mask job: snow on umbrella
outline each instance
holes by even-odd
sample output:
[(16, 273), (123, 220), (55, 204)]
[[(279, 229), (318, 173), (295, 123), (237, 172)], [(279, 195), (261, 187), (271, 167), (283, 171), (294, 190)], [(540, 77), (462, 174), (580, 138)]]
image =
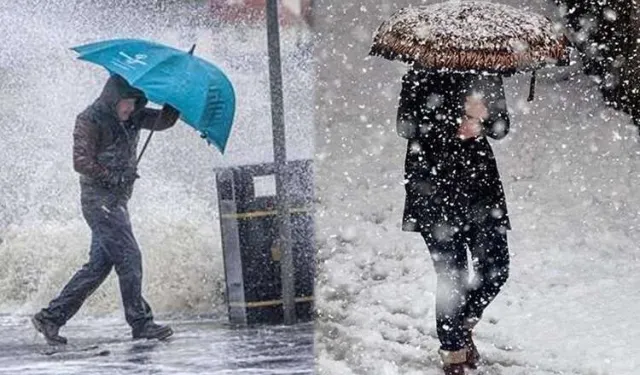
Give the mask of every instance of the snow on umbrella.
[(403, 8), (395, 13), (377, 29), (369, 55), (378, 55), (393, 60), (399, 60), (416, 64), (426, 69), (460, 71), (472, 70), (508, 74), (518, 71), (534, 70), (548, 64), (564, 65), (568, 63), (568, 39), (554, 27), (553, 23), (546, 17), (501, 4), (482, 1), (450, 1), (427, 6)]

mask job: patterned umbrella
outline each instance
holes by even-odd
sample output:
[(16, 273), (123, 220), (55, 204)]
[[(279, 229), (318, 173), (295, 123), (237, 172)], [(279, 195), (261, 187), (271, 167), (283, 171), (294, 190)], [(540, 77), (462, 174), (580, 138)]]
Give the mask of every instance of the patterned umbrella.
[(403, 8), (394, 14), (380, 26), (375, 34), (370, 54), (416, 64), (426, 69), (457, 71), (482, 71), (504, 74), (537, 69), (548, 64), (567, 65), (569, 58), (568, 39), (554, 25), (548, 18), (505, 5), (482, 1), (450, 1), (428, 6)]

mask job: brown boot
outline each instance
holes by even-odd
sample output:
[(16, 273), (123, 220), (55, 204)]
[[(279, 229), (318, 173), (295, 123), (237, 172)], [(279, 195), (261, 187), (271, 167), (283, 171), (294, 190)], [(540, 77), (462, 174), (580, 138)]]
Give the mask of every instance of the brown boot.
[(450, 351), (440, 350), (439, 352), (442, 359), (444, 375), (465, 375), (465, 365), (467, 358), (467, 349), (462, 349), (457, 351)]
[(467, 355), (465, 365), (472, 369), (476, 369), (479, 363), (481, 358), (477, 348), (473, 340), (473, 330), (477, 323), (478, 323), (479, 319), (466, 319), (464, 323), (465, 337), (465, 343), (467, 351)]

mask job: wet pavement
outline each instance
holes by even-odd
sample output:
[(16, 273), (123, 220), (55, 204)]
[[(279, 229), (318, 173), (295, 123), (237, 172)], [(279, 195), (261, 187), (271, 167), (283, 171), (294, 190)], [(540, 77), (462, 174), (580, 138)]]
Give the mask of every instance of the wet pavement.
[(26, 316), (0, 316), (0, 374), (22, 375), (113, 374), (299, 374), (314, 374), (313, 323), (299, 324), (291, 327), (279, 326), (266, 326), (251, 328), (232, 328), (223, 320), (182, 320), (167, 322), (174, 328), (175, 334), (169, 341), (132, 341), (126, 323), (117, 319), (75, 319), (61, 330), (61, 334), (69, 339), (69, 344), (62, 347), (49, 347), (40, 335), (36, 333)]

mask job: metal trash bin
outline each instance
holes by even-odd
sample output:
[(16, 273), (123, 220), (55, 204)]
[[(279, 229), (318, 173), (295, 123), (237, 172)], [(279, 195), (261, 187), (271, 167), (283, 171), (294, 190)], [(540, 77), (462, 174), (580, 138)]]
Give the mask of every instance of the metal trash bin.
[[(226, 295), (230, 322), (234, 324), (282, 324), (284, 320), (280, 266), (280, 253), (276, 243), (279, 236), (276, 207), (275, 164), (270, 163), (217, 169), (216, 174), (225, 273)], [(288, 190), (291, 222), (292, 249), (295, 272), (295, 286), (296, 318), (300, 322), (313, 320), (314, 302), (315, 249), (313, 209), (313, 173), (311, 160), (287, 161), (285, 186)]]

